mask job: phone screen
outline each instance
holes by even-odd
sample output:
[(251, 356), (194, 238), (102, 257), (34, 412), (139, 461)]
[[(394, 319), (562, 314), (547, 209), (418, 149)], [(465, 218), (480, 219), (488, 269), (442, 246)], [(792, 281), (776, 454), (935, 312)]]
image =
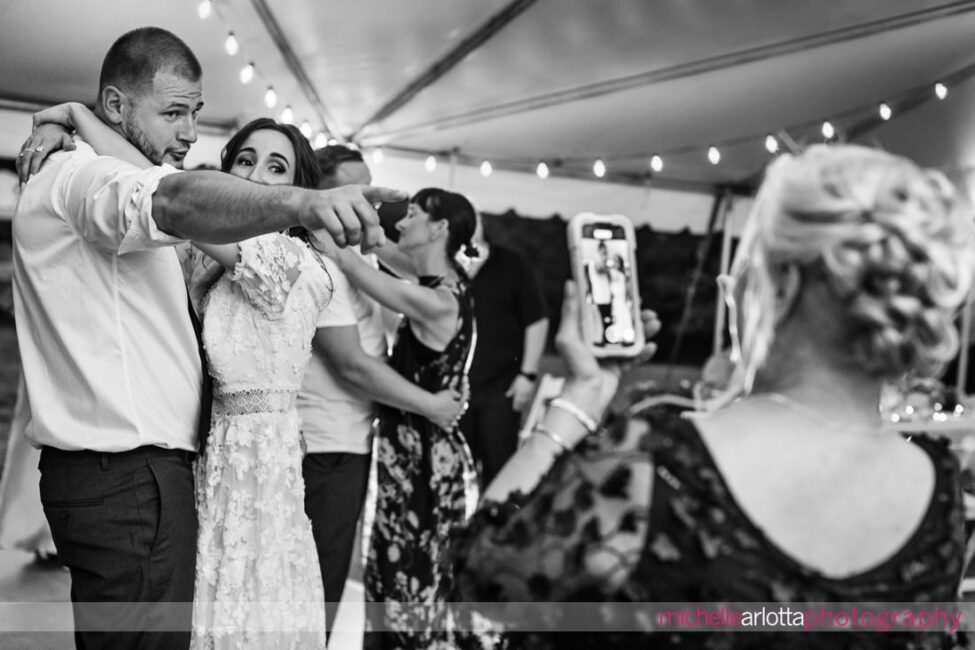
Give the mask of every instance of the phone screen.
[(635, 343), (637, 334), (634, 319), (634, 270), (631, 264), (631, 252), (624, 227), (616, 224), (589, 223), (582, 226), (582, 237), (579, 243), (579, 254), (582, 262), (583, 284), (585, 300), (583, 307), (588, 326), (583, 328), (594, 347), (628, 346)]

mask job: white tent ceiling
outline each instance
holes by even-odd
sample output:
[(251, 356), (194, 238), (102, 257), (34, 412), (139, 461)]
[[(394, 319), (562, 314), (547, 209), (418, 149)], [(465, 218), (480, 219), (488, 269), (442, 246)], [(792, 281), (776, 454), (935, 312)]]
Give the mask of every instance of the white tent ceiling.
[[(395, 0), (214, 0), (211, 17), (200, 20), (197, 0), (147, 3), (141, 0), (0, 0), (0, 108), (23, 109), (74, 98), (93, 103), (101, 58), (113, 40), (126, 30), (151, 23), (174, 31), (194, 49), (204, 66), (205, 122), (219, 135), (244, 121), (292, 106), (297, 120), (341, 140), (422, 157), (435, 152), (444, 166), (452, 153), (461, 164), (490, 160), (496, 169), (531, 172), (539, 160), (547, 161), (556, 175), (593, 180), (592, 163), (598, 157), (606, 162), (610, 182), (696, 190), (752, 182), (769, 158), (763, 143), (766, 134), (784, 129), (797, 142), (817, 141), (822, 119), (831, 118), (838, 131), (943, 168), (967, 185), (975, 157), (975, 82), (969, 81), (975, 56), (970, 45), (975, 28), (975, 0), (852, 0), (821, 2), (797, 0)], [(649, 181), (648, 157), (658, 151), (664, 158), (664, 169)], [(237, 35), (242, 51), (230, 57), (222, 45), (229, 29)], [(240, 68), (249, 61), (256, 63), (256, 78), (245, 86), (238, 79)], [(895, 117), (885, 124), (875, 116), (878, 102), (889, 101)], [(263, 104), (266, 87), (272, 85), (282, 100), (272, 112)], [(946, 100), (935, 100), (932, 86), (941, 79), (950, 86)], [(705, 153), (712, 142), (721, 148), (721, 164), (709, 164)]]

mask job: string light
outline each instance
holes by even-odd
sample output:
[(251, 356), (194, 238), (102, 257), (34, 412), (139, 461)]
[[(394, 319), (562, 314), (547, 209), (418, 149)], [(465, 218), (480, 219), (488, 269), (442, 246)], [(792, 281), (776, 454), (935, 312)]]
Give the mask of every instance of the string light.
[(835, 134), (835, 130), (833, 126), (829, 120), (825, 120), (822, 124), (821, 131), (824, 138), (828, 140), (833, 138)]
[(313, 131), (309, 122), (306, 120), (301, 123), (299, 128), (300, 132), (309, 140), (312, 136)]
[(328, 139), (324, 132), (319, 132), (316, 136), (314, 142), (314, 148), (319, 149), (327, 145)]
[(286, 106), (281, 112), (279, 116), (279, 121), (285, 124), (292, 124), (294, 119), (294, 114), (292, 109), (290, 106)]
[(233, 31), (230, 31), (225, 41), (224, 46), (226, 51), (228, 55), (232, 56), (236, 55), (239, 51), (239, 43)]
[(255, 71), (255, 67), (252, 61), (245, 66), (241, 69), (240, 74), (240, 79), (241, 83), (246, 85), (253, 79)]
[(212, 13), (212, 4), (211, 0), (202, 0), (197, 9), (199, 18), (203, 20), (207, 19)]
[[(767, 133), (764, 139), (765, 149), (771, 154), (778, 154), (782, 149), (782, 144), (774, 133)], [(876, 104), (880, 120), (888, 121), (894, 117), (892, 105), (884, 101)], [(821, 133), (825, 140), (833, 140), (837, 134), (836, 129), (830, 120), (826, 119), (821, 122)], [(649, 157), (649, 168), (654, 173), (660, 173), (664, 167), (663, 157), (657, 152)], [(707, 158), (712, 165), (718, 165), (721, 161), (722, 155), (717, 145), (712, 143), (707, 150)], [(608, 170), (605, 159), (596, 159), (592, 167), (594, 175), (599, 178), (604, 178)], [(535, 173), (541, 179), (547, 179), (550, 175), (550, 167), (545, 161), (537, 162)], [(933, 90), (939, 100), (946, 99), (949, 89), (943, 82), (936, 82)], [(265, 95), (265, 102), (270, 109), (276, 102), (277, 98), (274, 88), (269, 86)], [(493, 167), (490, 161), (482, 160), (479, 169), (482, 176), (489, 177), (493, 172)], [(373, 164), (381, 164), (385, 158), (382, 148), (372, 149), (371, 157)], [(435, 155), (429, 154), (425, 161), (426, 170), (431, 173), (436, 169), (437, 160)], [(289, 123), (293, 119), (290, 106), (281, 113), (281, 121)], [(320, 147), (325, 134), (319, 133), (315, 140), (316, 147)], [(738, 137), (723, 144), (741, 144), (744, 139)], [(305, 128), (308, 122), (304, 122), (301, 131), (310, 133), (310, 127)], [(253, 75), (254, 63), (248, 65)], [(329, 138), (328, 144), (337, 143), (334, 139)], [(688, 149), (680, 149), (679, 152), (686, 153)], [(228, 36), (228, 42), (233, 35), (231, 31)], [(244, 69), (241, 73), (243, 82)], [(232, 49), (229, 43), (227, 49)]]
[(264, 97), (265, 104), (269, 109), (273, 109), (276, 105), (278, 101), (278, 97), (276, 92), (273, 87), (269, 86), (266, 91)]

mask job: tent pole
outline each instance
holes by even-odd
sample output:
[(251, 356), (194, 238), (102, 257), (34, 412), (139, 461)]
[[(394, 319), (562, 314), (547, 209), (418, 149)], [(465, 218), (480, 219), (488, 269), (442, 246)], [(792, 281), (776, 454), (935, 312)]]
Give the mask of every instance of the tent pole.
[(962, 315), (962, 321), (960, 335), (960, 342), (959, 361), (956, 380), (956, 391), (959, 399), (966, 397), (965, 386), (968, 369), (969, 359), (969, 350), (972, 321), (972, 315), (973, 305), (971, 291), (966, 300)]
[(723, 213), (724, 207), (731, 199), (731, 191), (728, 187), (721, 191), (715, 190), (714, 198), (708, 224), (707, 231), (697, 248), (695, 266), (691, 280), (685, 294), (681, 317), (678, 324), (674, 342), (668, 362), (669, 366), (664, 378), (664, 383), (669, 382), (677, 358), (681, 349), (688, 322), (690, 318), (698, 284), (701, 278), (717, 225)]
[[(723, 214), (721, 220), (723, 231), (721, 254), (719, 270), (719, 274), (727, 274), (730, 266), (730, 256), (732, 239), (731, 228), (731, 219), (733, 202), (729, 194), (725, 201)], [(716, 301), (715, 327), (713, 345), (713, 354), (718, 354), (723, 348), (726, 312), (727, 312), (722, 290), (718, 289)]]

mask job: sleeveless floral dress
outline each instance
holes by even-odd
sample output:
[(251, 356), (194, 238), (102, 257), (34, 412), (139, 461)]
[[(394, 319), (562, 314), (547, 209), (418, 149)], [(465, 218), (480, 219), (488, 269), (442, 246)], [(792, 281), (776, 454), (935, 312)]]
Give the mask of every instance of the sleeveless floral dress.
[(325, 621), (323, 587), (311, 525), (303, 510), (304, 486), (301, 470), (302, 452), (295, 401), (310, 354), (318, 314), (331, 296), (331, 280), (308, 248), (299, 240), (275, 233), (241, 242), (240, 260), (233, 273), (225, 272), (206, 296), (202, 336), (214, 382), (213, 416), (206, 451), (196, 464), (196, 486), (199, 532), (191, 648), (325, 648)]
[[(467, 509), (465, 477), (474, 472), (471, 454), (459, 429), (443, 430), (421, 416), (384, 406), (380, 412), (380, 425), (377, 441), (377, 477), (378, 489), (375, 518), (366, 559), (365, 584), (367, 611), (365, 649), (381, 648), (454, 648), (446, 633), (425, 616), (415, 617), (417, 611), (429, 614), (446, 602), (451, 590), (450, 568), (441, 564), (451, 529), (465, 522)], [(474, 339), (473, 301), (468, 282), (462, 279), (450, 288), (459, 305), (457, 333), (442, 352), (431, 350), (416, 337), (407, 319), (400, 324), (390, 363), (401, 374), (428, 392), (460, 387)], [(435, 287), (445, 284), (442, 278), (420, 277), (422, 286)], [(424, 606), (415, 611), (409, 604)]]

